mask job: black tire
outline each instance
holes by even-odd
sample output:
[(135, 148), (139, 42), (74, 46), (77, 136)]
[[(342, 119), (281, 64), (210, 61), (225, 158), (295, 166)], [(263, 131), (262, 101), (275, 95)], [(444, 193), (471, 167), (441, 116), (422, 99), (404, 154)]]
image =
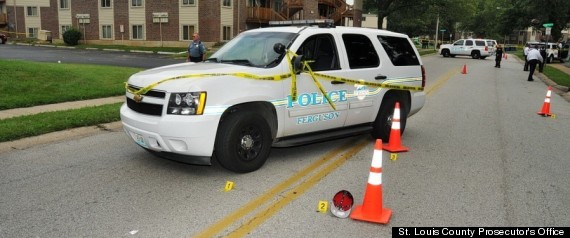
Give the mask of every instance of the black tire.
[(406, 125), (407, 117), (407, 112), (410, 110), (406, 108), (409, 106), (403, 100), (399, 100), (395, 97), (387, 97), (383, 101), (373, 125), (372, 137), (376, 139), (382, 139), (383, 142), (389, 142), (389, 136), (391, 131), (392, 125), (392, 119), (396, 102), (400, 102), (400, 133), (403, 134)]
[(471, 53), (471, 57), (474, 59), (479, 59), (480, 57), (480, 52), (478, 51), (474, 51)]
[(449, 57), (450, 55), (450, 51), (448, 49), (444, 49), (443, 51), (442, 49), (442, 53), (443, 57)]
[(230, 114), (225, 117), (219, 126), (215, 144), (215, 154), (220, 164), (225, 168), (232, 171), (240, 173), (245, 173), (254, 171), (263, 166), (269, 155), (272, 141), (270, 128), (266, 120), (260, 114), (247, 110), (245, 111), (238, 111)]

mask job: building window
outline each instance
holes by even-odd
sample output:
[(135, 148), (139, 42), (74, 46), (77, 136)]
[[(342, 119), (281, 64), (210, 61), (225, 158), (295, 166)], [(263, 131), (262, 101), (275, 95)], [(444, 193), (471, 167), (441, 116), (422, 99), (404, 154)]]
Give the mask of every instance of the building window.
[(101, 7), (104, 8), (110, 8), (111, 6), (111, 0), (101, 0)]
[(233, 0), (223, 0), (223, 6), (226, 7), (231, 7), (231, 1)]
[(38, 10), (36, 6), (28, 6), (27, 9), (27, 16), (38, 16)]
[(131, 6), (134, 7), (142, 7), (143, 5), (143, 0), (132, 0), (131, 2)]
[(132, 28), (132, 39), (135, 40), (143, 40), (143, 25), (133, 25)]
[(185, 6), (195, 6), (196, 2), (196, 0), (182, 0), (182, 5)]
[(102, 29), (101, 30), (102, 34), (101, 38), (104, 39), (111, 39), (113, 38), (113, 34), (112, 25), (101, 25)]
[(37, 38), (38, 36), (38, 28), (28, 28), (28, 38)]
[(195, 27), (192, 25), (183, 25), (182, 28), (182, 40), (191, 40), (191, 36), (193, 35), (195, 31)]
[(72, 26), (70, 25), (61, 25), (61, 30), (60, 35), (63, 40), (63, 34), (68, 30), (72, 28)]
[(60, 9), (69, 9), (69, 0), (61, 0), (59, 1), (60, 5)]
[(232, 35), (231, 32), (231, 26), (223, 26), (223, 37), (222, 39), (223, 41), (227, 41), (231, 40)]

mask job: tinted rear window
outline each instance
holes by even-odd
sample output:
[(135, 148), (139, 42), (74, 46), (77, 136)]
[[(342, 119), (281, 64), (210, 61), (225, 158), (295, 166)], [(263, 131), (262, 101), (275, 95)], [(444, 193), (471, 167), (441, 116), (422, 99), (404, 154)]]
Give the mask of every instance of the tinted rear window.
[(386, 36), (378, 36), (378, 39), (386, 52), (392, 63), (396, 66), (400, 66), (419, 65), (419, 60), (413, 48), (410, 44), (407, 38), (396, 37)]
[(476, 45), (479, 46), (485, 46), (485, 41), (475, 41)]

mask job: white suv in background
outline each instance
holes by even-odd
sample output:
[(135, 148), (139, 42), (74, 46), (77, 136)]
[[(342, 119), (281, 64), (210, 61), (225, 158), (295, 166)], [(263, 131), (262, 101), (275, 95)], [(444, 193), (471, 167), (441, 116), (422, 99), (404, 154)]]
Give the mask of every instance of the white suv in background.
[(439, 53), (445, 57), (454, 57), (458, 55), (470, 56), (474, 59), (485, 59), (486, 57), (494, 55), (495, 51), (496, 44), (497, 44), (495, 40), (485, 39), (461, 39), (456, 41), (452, 44), (444, 44), (440, 46)]
[(372, 137), (388, 141), (396, 102), (400, 105), (400, 126), (402, 134), (408, 117), (420, 111), (425, 101), (425, 73), (420, 56), (409, 37), (403, 34), (375, 29), (344, 27), (335, 27), (332, 22), (313, 20), (313, 23), (324, 22), (317, 26), (308, 26), (308, 22), (286, 21), (281, 24), (302, 24), (254, 29), (241, 33), (222, 47), (203, 63), (182, 63), (148, 70), (132, 75), (128, 81), (125, 104), (121, 108), (120, 113), (125, 132), (134, 142), (148, 151), (159, 156), (189, 163), (209, 165), (214, 157), (224, 168), (237, 172), (251, 172), (261, 167), (269, 156), (271, 147), (294, 146), (371, 132)]
[(545, 49), (546, 53), (546, 58), (545, 56), (546, 63), (551, 63), (555, 60), (559, 60), (561, 63), (565, 61), (563, 59), (559, 57), (559, 54), (558, 43), (549, 42), (547, 45), (545, 42), (527, 42), (532, 48), (536, 45), (540, 46), (539, 47), (539, 50), (543, 48), (544, 48), (546, 44), (547, 46)]

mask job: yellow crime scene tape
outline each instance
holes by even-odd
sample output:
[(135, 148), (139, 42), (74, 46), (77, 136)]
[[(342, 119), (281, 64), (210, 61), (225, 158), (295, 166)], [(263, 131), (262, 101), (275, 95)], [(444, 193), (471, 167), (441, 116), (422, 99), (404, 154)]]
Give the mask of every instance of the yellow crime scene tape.
[[(288, 49), (286, 56), (290, 72), (286, 74), (267, 76), (261, 76), (253, 74), (241, 72), (233, 73), (220, 73), (198, 74), (193, 74), (183, 75), (167, 78), (153, 83), (137, 90), (133, 89), (128, 86), (128, 82), (125, 82), (125, 89), (136, 96), (144, 95), (158, 85), (167, 81), (201, 77), (232, 76), (256, 80), (260, 80), (279, 81), (287, 79), (291, 76), (291, 96), (292, 100), (296, 100), (297, 96), (297, 88), (296, 84), (297, 80), (293, 67), (292, 58), (298, 55)], [(400, 84), (396, 84), (389, 82), (376, 83), (374, 82), (368, 82), (362, 79), (358, 80), (323, 74), (313, 72), (309, 65), (313, 61), (303, 61), (303, 68), (301, 71), (309, 74), (313, 80), (315, 84), (332, 108), (336, 110), (334, 103), (329, 97), (324, 88), (316, 77), (331, 81), (338, 81), (354, 85), (358, 84), (368, 86), (401, 90), (422, 91), (425, 89), (420, 86), (411, 86)], [(398, 82), (408, 82), (417, 81), (419, 78), (405, 78), (401, 79), (398, 79)]]

